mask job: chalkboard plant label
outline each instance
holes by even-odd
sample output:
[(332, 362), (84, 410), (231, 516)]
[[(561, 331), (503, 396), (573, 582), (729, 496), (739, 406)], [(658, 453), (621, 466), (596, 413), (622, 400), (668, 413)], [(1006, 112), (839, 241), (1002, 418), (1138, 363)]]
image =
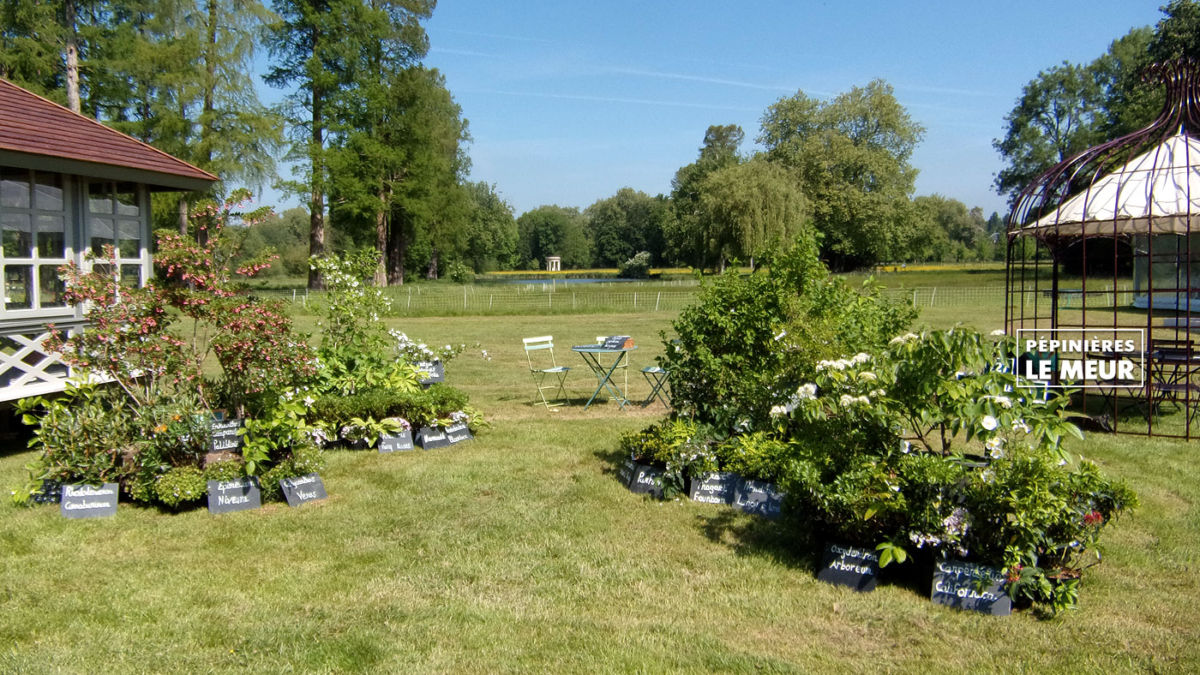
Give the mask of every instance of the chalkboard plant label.
[(691, 478), (689, 496), (694, 501), (715, 504), (732, 504), (736, 487), (741, 481), (740, 476), (734, 473), (724, 472), (712, 472)]
[(387, 453), (405, 451), (410, 451), (414, 449), (414, 443), (411, 429), (406, 429), (394, 434), (381, 434), (378, 443), (378, 451), (381, 453)]
[(215, 419), (210, 423), (211, 437), (211, 452), (215, 453), (224, 452), (237, 452), (242, 447), (243, 439), (239, 432), (244, 421), (240, 418), (233, 419)]
[(117, 510), (119, 487), (117, 483), (105, 483), (101, 485), (67, 484), (61, 486), (60, 514), (66, 518), (75, 519), (114, 516)]
[(449, 446), (451, 442), (445, 430), (439, 427), (433, 426), (427, 426), (421, 428), (418, 433), (417, 442), (424, 450), (430, 450)]
[(771, 519), (777, 518), (781, 515), (784, 493), (780, 491), (774, 483), (763, 481), (744, 479), (736, 486), (733, 502), (734, 507), (745, 512), (762, 516)]
[(463, 422), (460, 422), (446, 427), (445, 432), (450, 443), (454, 444), (473, 439), (471, 432), (467, 424)]
[(315, 472), (301, 476), (281, 479), (279, 481), (280, 487), (290, 507), (297, 507), (308, 502), (321, 500), (328, 497), (321, 478)]
[(626, 457), (618, 468), (617, 473), (618, 480), (626, 488), (630, 487), (638, 465), (634, 459)]
[(1005, 579), (999, 570), (986, 566), (946, 559), (935, 561), (931, 594), (931, 600), (936, 604), (998, 616), (1007, 616), (1011, 614), (1011, 600), (1005, 589)]
[(256, 478), (250, 477), (228, 480), (211, 480), (207, 481), (208, 508), (210, 513), (217, 514), (261, 508), (261, 490)]
[(439, 360), (431, 361), (418, 361), (412, 365), (419, 371), (420, 385), (430, 385), (436, 383), (441, 383), (445, 381), (445, 371), (444, 364)]
[(870, 549), (831, 543), (825, 546), (817, 578), (825, 582), (849, 587), (861, 592), (873, 591), (876, 585), (879, 567), (879, 559), (877, 553)]
[(648, 494), (660, 500), (663, 496), (663, 478), (664, 470), (643, 464), (637, 464), (634, 469), (629, 488), (634, 494)]

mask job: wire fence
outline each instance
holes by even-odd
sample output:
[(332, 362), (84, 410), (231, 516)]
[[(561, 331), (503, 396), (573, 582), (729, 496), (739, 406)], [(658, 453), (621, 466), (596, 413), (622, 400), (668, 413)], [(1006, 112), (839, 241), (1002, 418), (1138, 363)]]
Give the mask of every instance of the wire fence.
[[(697, 294), (695, 289), (660, 289), (616, 290), (598, 289), (572, 290), (561, 286), (544, 290), (474, 287), (423, 289), (388, 289), (387, 294), (391, 302), (390, 315), (405, 317), (424, 316), (550, 314), (581, 314), (677, 312), (694, 302)], [(288, 291), (255, 291), (256, 296), (283, 300), (292, 304), (298, 313), (318, 313), (326, 293), (304, 290)]]
[[(677, 312), (697, 300), (698, 288), (695, 284), (676, 285), (658, 284), (637, 285), (627, 284), (584, 285), (539, 283), (521, 285), (405, 286), (388, 288), (385, 292), (391, 301), (390, 315), (403, 317), (471, 315), (531, 315)], [(1005, 288), (1001, 285), (971, 287), (953, 286), (884, 289), (883, 294), (892, 299), (910, 302), (919, 309), (939, 307), (952, 308), (990, 307), (1004, 304)], [(255, 296), (279, 299), (292, 304), (298, 313), (318, 313), (325, 296), (324, 292), (297, 290), (255, 290)], [(1114, 293), (1112, 287), (1090, 287), (1087, 294), (1089, 307), (1101, 304), (1119, 305), (1132, 303), (1134, 292), (1132, 288), (1121, 286)], [(1082, 306), (1082, 293), (1077, 289), (1060, 289), (1059, 307)], [(1049, 289), (1040, 292), (1044, 303), (1049, 297)]]

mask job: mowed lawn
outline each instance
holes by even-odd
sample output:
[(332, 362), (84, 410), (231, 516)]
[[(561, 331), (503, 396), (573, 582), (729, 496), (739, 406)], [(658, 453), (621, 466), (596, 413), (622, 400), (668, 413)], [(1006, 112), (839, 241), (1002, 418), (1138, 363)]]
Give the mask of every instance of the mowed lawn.
[[(684, 500), (663, 503), (632, 495), (613, 479), (618, 436), (661, 418), (662, 406), (621, 410), (611, 401), (581, 410), (596, 382), (570, 347), (603, 334), (631, 334), (639, 345), (629, 377), (635, 398), (649, 392), (638, 371), (662, 351), (658, 331), (670, 329), (670, 314), (542, 316), (427, 318), (392, 321), (392, 325), (433, 344), (475, 343), (447, 368), (449, 381), (467, 391), (492, 424), (475, 441), (448, 449), (383, 456), (371, 451), (330, 451), (324, 479), (330, 499), (294, 510), (282, 505), (214, 518), (201, 508), (177, 514), (124, 504), (111, 520), (67, 521), (52, 507), (24, 509), (0, 505), (0, 672), (183, 672), (249, 670), (260, 672), (656, 672), (669, 671), (782, 672), (969, 671), (1098, 672), (1199, 671), (1200, 525), (1196, 471), (1198, 445), (1092, 434), (1072, 447), (1132, 483), (1144, 505), (1105, 532), (1104, 563), (1086, 575), (1079, 610), (1050, 621), (1025, 613), (997, 619), (932, 606), (927, 571), (897, 569), (873, 594), (859, 594), (814, 580), (815, 545), (790, 536), (787, 526)], [(529, 405), (534, 393), (520, 338), (554, 334), (560, 364), (569, 365), (572, 405), (553, 411)], [(1001, 326), (996, 307), (944, 310), (926, 319), (941, 326), (963, 319), (987, 331)], [(15, 485), (32, 455), (13, 448), (0, 458), (0, 485)]]

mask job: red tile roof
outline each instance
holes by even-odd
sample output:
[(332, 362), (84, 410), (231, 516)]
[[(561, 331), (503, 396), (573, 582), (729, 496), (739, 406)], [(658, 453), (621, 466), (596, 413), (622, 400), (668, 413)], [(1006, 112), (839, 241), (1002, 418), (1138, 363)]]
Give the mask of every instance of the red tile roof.
[(123, 167), (194, 180), (217, 181), (218, 177), (140, 141), (28, 91), (0, 77), (0, 150), (46, 156), (118, 167)]

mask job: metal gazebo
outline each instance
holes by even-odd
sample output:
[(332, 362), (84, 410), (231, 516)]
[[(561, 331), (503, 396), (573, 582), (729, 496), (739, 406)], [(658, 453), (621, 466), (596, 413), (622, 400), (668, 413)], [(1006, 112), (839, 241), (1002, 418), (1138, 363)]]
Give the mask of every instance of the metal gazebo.
[[(1119, 338), (1140, 328), (1141, 355), (1136, 376), (1081, 390), (1076, 403), (1102, 425), (1120, 432), (1189, 438), (1200, 435), (1200, 347), (1193, 344), (1193, 329), (1200, 337), (1200, 68), (1190, 60), (1154, 65), (1148, 73), (1166, 85), (1166, 102), (1160, 115), (1146, 128), (1085, 150), (1044, 172), (1020, 193), (1008, 218), (1008, 250), (1006, 274), (1006, 331), (1054, 330), (1065, 336), (1072, 333)], [(1104, 358), (1103, 354), (1075, 354), (1066, 358)]]

